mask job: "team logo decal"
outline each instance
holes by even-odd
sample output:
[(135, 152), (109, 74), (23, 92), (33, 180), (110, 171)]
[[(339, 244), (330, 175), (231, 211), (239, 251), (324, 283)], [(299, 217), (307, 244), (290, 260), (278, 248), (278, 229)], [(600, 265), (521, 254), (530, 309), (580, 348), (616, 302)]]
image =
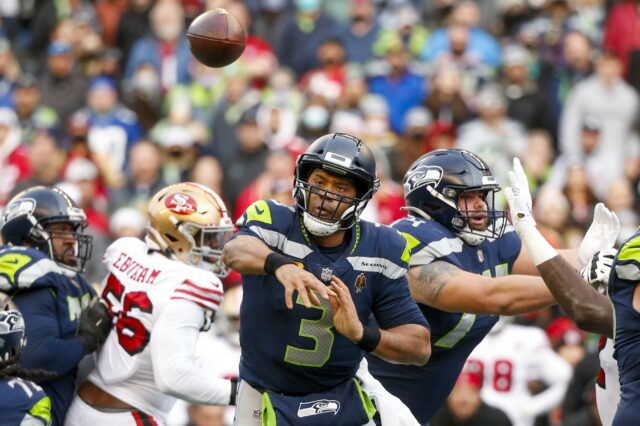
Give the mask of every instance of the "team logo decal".
[(255, 409), (254, 411), (253, 409), (253, 414), (252, 416), (254, 421), (257, 422), (262, 422), (262, 413), (260, 409)]
[(0, 223), (4, 224), (17, 217), (24, 216), (28, 216), (32, 214), (35, 209), (36, 203), (34, 199), (30, 198), (26, 198), (10, 204), (5, 208), (0, 219)]
[(324, 399), (308, 402), (301, 402), (298, 410), (297, 414), (299, 418), (317, 415), (327, 413), (331, 413), (334, 415), (336, 415), (340, 409), (340, 405), (339, 401), (335, 400), (328, 400)]
[(195, 200), (190, 196), (186, 194), (181, 193), (177, 193), (171, 195), (166, 199), (165, 204), (168, 209), (177, 214), (188, 215), (194, 213), (197, 209), (197, 204)]
[(366, 286), (366, 278), (364, 274), (365, 273), (360, 273), (356, 279), (355, 284), (355, 289), (356, 293), (360, 293)]
[(434, 187), (438, 185), (443, 175), (443, 171), (441, 167), (425, 165), (418, 167), (409, 174), (404, 184), (404, 192), (408, 193), (419, 187), (424, 186), (428, 184)]
[(481, 249), (478, 249), (477, 255), (480, 262), (484, 262), (484, 257), (483, 253)]
[(320, 279), (323, 283), (327, 284), (330, 282), (333, 275), (333, 270), (330, 268), (322, 268), (321, 272)]

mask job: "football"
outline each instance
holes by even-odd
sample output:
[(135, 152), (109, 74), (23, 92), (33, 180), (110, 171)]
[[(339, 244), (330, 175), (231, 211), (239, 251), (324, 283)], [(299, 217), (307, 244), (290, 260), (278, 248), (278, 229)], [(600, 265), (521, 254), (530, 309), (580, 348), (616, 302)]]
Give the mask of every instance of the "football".
[(214, 10), (206, 11), (195, 18), (188, 28), (187, 35), (191, 52), (198, 61), (207, 66), (217, 68), (226, 66), (238, 59), (244, 50), (246, 43), (246, 36), (245, 31), (241, 23), (224, 9), (219, 8)]

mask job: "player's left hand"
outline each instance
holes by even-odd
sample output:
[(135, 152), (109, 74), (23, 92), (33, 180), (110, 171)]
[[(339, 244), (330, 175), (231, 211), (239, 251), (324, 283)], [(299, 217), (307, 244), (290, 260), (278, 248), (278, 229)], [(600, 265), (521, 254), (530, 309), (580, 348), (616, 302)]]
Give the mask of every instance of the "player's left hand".
[(581, 269), (580, 273), (584, 280), (586, 281), (602, 295), (606, 295), (607, 291), (609, 278), (611, 271), (617, 252), (617, 250), (613, 248), (609, 248), (597, 252), (587, 264)]
[(111, 315), (104, 301), (96, 296), (81, 313), (78, 322), (78, 330), (77, 337), (82, 343), (86, 353), (92, 353), (105, 341), (112, 327)]
[(593, 221), (586, 233), (578, 251), (578, 255), (579, 269), (583, 268), (592, 258), (596, 252), (613, 247), (616, 242), (620, 228), (620, 224), (616, 215), (612, 212), (601, 202), (595, 205)]
[(358, 316), (356, 308), (349, 289), (343, 281), (335, 275), (332, 276), (330, 288), (335, 292), (336, 296), (330, 296), (329, 299), (333, 313), (333, 321), (336, 330), (351, 341), (359, 341), (362, 337), (364, 328)]

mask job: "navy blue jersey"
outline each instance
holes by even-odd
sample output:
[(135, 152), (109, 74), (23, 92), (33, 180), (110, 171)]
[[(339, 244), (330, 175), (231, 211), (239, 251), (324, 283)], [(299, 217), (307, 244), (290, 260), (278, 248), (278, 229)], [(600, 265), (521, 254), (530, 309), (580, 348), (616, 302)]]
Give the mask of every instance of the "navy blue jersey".
[(24, 421), (31, 425), (39, 424), (46, 426), (50, 424), (51, 420), (51, 403), (50, 399), (44, 392), (41, 387), (30, 381), (12, 377), (0, 379), (0, 426), (18, 426)]
[[(240, 337), (243, 348), (240, 369), (240, 376), (256, 387), (290, 395), (302, 395), (329, 390), (353, 377), (364, 353), (354, 344), (334, 330), (330, 305), (324, 301), (321, 307), (306, 308), (298, 298), (292, 311), (286, 308), (284, 297), (284, 288), (273, 275), (243, 275), (243, 299), (241, 307)], [(409, 255), (408, 245), (398, 232), (388, 227), (361, 221), (348, 231), (347, 245), (340, 255), (330, 257), (320, 251), (304, 228), (301, 216), (293, 209), (272, 201), (258, 201), (248, 208), (238, 223), (240, 230), (238, 235), (256, 236), (272, 249), (298, 261), (299, 265), (327, 283), (335, 273), (349, 287), (360, 319), (365, 324), (373, 314), (383, 330), (409, 323), (428, 325), (409, 293), (406, 277)]]
[(609, 295), (614, 306), (615, 318), (614, 357), (617, 361), (619, 372), (620, 389), (621, 395), (613, 424), (618, 425), (637, 424), (637, 418), (640, 411), (640, 313), (633, 308), (633, 298), (635, 287), (640, 281), (640, 233), (637, 233), (624, 243), (615, 260), (609, 282)]
[[(421, 423), (426, 423), (441, 407), (449, 394), (468, 356), (498, 320), (498, 316), (446, 312), (422, 304), (418, 305), (431, 326), (432, 355), (426, 366), (412, 366), (387, 363), (372, 355), (367, 355), (370, 372), (383, 383), (385, 388), (398, 397), (406, 404)], [(411, 250), (411, 266), (425, 265), (437, 260), (447, 262), (465, 271), (493, 277), (506, 275), (511, 272), (514, 263), (520, 252), (522, 242), (510, 226), (500, 239), (489, 239), (477, 246), (470, 246), (438, 222), (408, 217), (395, 222), (392, 226), (403, 234), (409, 243)]]
[(0, 291), (10, 294), (24, 318), (27, 344), (20, 358), (20, 364), (26, 369), (44, 369), (57, 374), (56, 378), (38, 382), (51, 399), (53, 411), (53, 425), (62, 425), (75, 388), (77, 365), (85, 354), (82, 344), (76, 337), (80, 312), (96, 294), (91, 287), (80, 275), (61, 267), (41, 252), (32, 248), (8, 246), (0, 246)]

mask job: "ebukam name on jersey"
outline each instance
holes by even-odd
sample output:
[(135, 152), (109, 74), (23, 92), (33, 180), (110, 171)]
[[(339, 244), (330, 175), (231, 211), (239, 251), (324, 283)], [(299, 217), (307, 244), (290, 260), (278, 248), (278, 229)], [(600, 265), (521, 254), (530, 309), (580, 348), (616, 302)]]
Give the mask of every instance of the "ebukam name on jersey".
[(137, 282), (149, 284), (154, 284), (155, 280), (161, 271), (156, 269), (150, 271), (148, 267), (144, 267), (139, 263), (125, 253), (121, 252), (117, 260), (113, 263), (113, 267), (126, 274), (129, 279)]

